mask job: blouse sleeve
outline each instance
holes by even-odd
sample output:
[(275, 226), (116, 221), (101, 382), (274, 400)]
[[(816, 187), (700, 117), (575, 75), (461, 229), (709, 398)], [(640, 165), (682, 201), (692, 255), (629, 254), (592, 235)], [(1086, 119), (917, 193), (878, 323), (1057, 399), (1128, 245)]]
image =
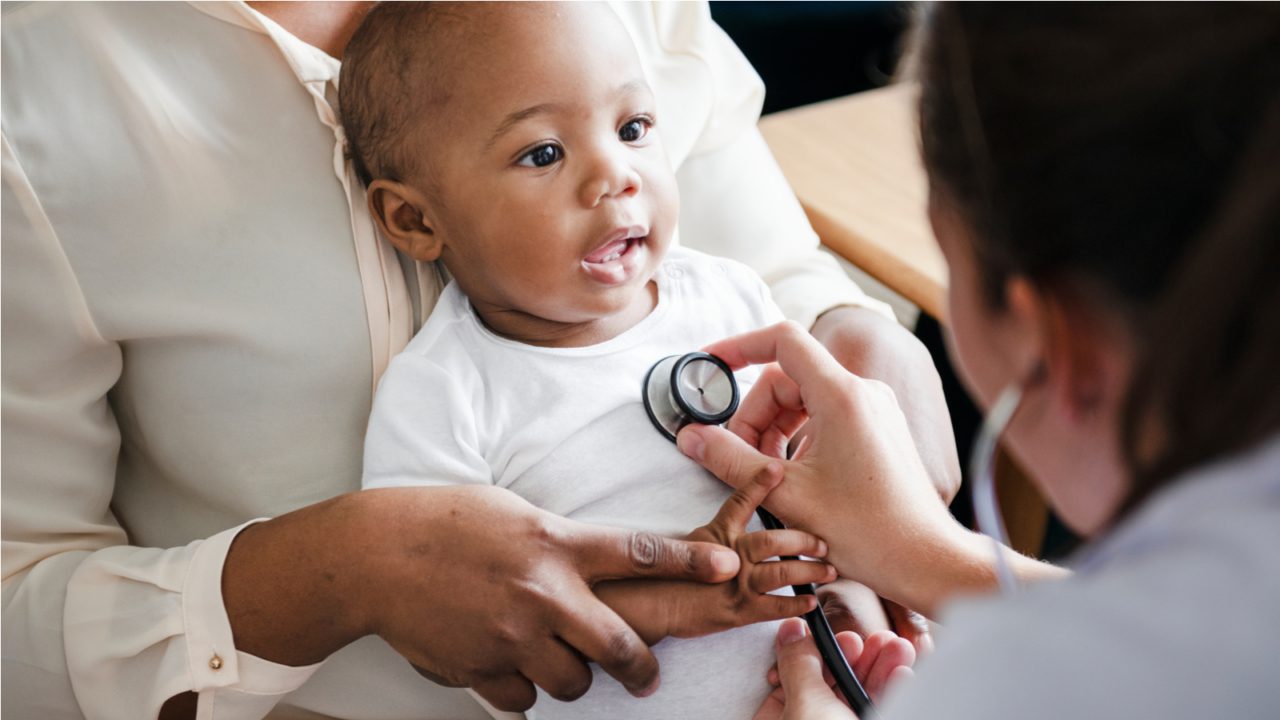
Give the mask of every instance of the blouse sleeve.
[(300, 686), (315, 669), (280, 666), (236, 651), (221, 595), (222, 566), (238, 527), (179, 548), (134, 548), (110, 509), (120, 436), (107, 396), (122, 372), (121, 346), (99, 335), (74, 273), (8, 138), (0, 135), (3, 146), (2, 380), (3, 504), (3, 712), (11, 717), (118, 719), (155, 717), (165, 700), (184, 691), (198, 691), (200, 718), (262, 718), (282, 695)]
[[(698, 103), (681, 101), (687, 97), (712, 97), (711, 106), (688, 142), (685, 133), (674, 133), (678, 145), (672, 148), (681, 200), (679, 230), (682, 243), (697, 250), (739, 260), (759, 273), (769, 285), (774, 298), (787, 317), (809, 327), (823, 311), (842, 305), (868, 307), (893, 320), (893, 312), (886, 304), (868, 297), (850, 280), (832, 256), (821, 250), (819, 241), (757, 127), (764, 96), (763, 82), (730, 38), (713, 21), (706, 3), (653, 3), (653, 30), (634, 34), (642, 58), (660, 69), (652, 73), (660, 101), (668, 100), (668, 106), (659, 108), (660, 123), (676, 114), (670, 101), (686, 106)], [(701, 72), (662, 72), (660, 68), (676, 66), (668, 58), (694, 59)]]

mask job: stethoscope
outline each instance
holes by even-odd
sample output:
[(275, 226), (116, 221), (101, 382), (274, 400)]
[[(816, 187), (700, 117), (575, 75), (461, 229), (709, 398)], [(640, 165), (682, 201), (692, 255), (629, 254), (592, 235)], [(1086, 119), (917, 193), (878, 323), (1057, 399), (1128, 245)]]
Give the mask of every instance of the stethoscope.
[[(727, 421), (739, 407), (739, 390), (732, 369), (721, 359), (702, 351), (664, 358), (653, 365), (646, 374), (643, 391), (644, 405), (653, 425), (673, 443), (680, 429), (692, 423), (718, 425)], [(996, 447), (999, 439), (1017, 412), (1027, 386), (1033, 383), (1042, 371), (1038, 369), (1026, 382), (1010, 384), (998, 397), (984, 419), (972, 451), (970, 469), (975, 517), (979, 530), (991, 538), (999, 586), (1006, 593), (1015, 592), (1018, 586), (1006, 557), (1008, 539), (998, 506), (994, 485), (993, 470)], [(805, 616), (824, 662), (834, 677), (838, 688), (860, 718), (876, 716), (874, 707), (837, 644), (832, 629), (819, 606)], [(767, 529), (783, 529), (782, 523), (764, 508), (756, 508), (762, 523)], [(792, 586), (795, 594), (817, 594), (815, 585)]]
[[(738, 386), (732, 370), (721, 358), (702, 352), (663, 357), (646, 372), (643, 390), (644, 406), (651, 421), (662, 435), (674, 443), (680, 429), (690, 424), (718, 425), (727, 421), (737, 409), (740, 399)], [(865, 690), (856, 677), (835, 639), (835, 635), (820, 605), (804, 616), (821, 655), (841, 692), (859, 718), (867, 719), (878, 716)], [(766, 529), (782, 529), (784, 524), (761, 506), (755, 511)], [(811, 584), (792, 586), (796, 595), (816, 595), (816, 586)]]

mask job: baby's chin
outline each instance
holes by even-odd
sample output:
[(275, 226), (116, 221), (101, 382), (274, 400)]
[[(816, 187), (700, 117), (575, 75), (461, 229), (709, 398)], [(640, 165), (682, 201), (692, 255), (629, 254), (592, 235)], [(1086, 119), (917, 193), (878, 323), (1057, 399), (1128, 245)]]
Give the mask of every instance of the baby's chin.
[(658, 294), (653, 271), (646, 271), (629, 278), (626, 282), (589, 293), (592, 297), (585, 300), (580, 307), (584, 316), (596, 319), (604, 319), (614, 315), (631, 312), (638, 312), (645, 309), (651, 310), (656, 306)]

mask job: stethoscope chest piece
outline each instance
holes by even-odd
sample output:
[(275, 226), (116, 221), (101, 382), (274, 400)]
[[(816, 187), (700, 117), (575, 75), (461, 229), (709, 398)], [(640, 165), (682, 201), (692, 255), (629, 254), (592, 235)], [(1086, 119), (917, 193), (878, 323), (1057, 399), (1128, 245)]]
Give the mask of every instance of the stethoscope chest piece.
[(673, 443), (680, 429), (691, 423), (717, 425), (726, 422), (736, 411), (739, 401), (739, 390), (732, 371), (722, 359), (703, 352), (694, 352), (683, 355), (674, 355), (666, 357), (654, 364), (646, 374), (643, 395), (646, 410), (654, 426)]

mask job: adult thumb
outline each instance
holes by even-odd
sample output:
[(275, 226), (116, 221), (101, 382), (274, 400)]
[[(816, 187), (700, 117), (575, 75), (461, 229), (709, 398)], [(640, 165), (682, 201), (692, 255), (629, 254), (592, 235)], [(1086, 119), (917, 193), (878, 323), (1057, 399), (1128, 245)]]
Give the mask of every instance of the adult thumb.
[(782, 623), (777, 634), (777, 668), (789, 711), (796, 711), (795, 716), (804, 718), (805, 714), (799, 710), (805, 707), (821, 706), (835, 699), (832, 688), (828, 686), (823, 676), (823, 664), (815, 643), (809, 635), (804, 621), (798, 618), (789, 618)]
[[(740, 489), (749, 486), (755, 479), (778, 473), (781, 469), (779, 461), (763, 454), (750, 446), (737, 435), (717, 426), (689, 425), (680, 431), (676, 441), (680, 450), (703, 466), (722, 481), (734, 489)], [(779, 467), (770, 468), (771, 464)]]

